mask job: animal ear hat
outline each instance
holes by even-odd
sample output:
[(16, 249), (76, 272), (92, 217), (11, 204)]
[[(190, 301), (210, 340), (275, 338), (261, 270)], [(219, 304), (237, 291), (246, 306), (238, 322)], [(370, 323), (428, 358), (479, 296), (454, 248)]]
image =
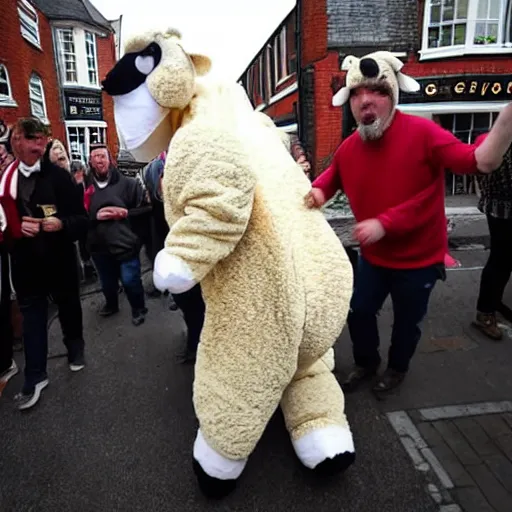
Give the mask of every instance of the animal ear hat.
[(347, 71), (346, 80), (346, 85), (339, 90), (333, 97), (332, 102), (332, 106), (341, 106), (345, 104), (349, 98), (351, 91), (362, 86), (366, 85), (375, 87), (384, 85), (390, 91), (395, 107), (398, 103), (399, 95), (399, 91), (410, 92), (417, 92), (420, 88), (419, 82), (404, 74), (400, 71), (404, 64), (390, 52), (384, 51), (379, 51), (367, 55), (361, 59), (354, 56), (347, 56), (342, 63), (341, 70)]

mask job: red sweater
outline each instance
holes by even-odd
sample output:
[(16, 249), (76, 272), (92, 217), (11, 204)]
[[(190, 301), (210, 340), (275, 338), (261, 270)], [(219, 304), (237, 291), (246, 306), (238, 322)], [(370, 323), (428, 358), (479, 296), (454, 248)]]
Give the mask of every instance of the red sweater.
[(345, 192), (357, 222), (373, 218), (379, 219), (386, 230), (385, 237), (375, 244), (361, 248), (363, 258), (375, 265), (396, 269), (419, 268), (443, 262), (448, 248), (445, 209), (445, 169), (457, 174), (469, 174), (478, 172), (474, 153), (477, 146), (464, 144), (451, 133), (427, 119), (396, 112), (394, 120), (381, 139), (374, 141), (363, 141), (357, 131), (344, 140), (336, 152), (331, 166), (314, 181), (313, 186), (321, 189), (329, 200), (340, 188)]

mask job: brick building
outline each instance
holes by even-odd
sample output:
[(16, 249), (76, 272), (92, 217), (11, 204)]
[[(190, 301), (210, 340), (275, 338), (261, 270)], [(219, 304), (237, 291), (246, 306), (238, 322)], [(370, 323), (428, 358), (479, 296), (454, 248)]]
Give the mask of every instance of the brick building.
[[(279, 125), (284, 118), (295, 128), (311, 159), (315, 175), (321, 172), (328, 164), (341, 139), (353, 130), (353, 122), (348, 108), (340, 109), (331, 106), (332, 95), (344, 84), (344, 73), (339, 69), (343, 58), (350, 54), (358, 56), (377, 50), (390, 50), (405, 62), (404, 72), (416, 78), (421, 84), (420, 92), (413, 95), (402, 94), (399, 108), (403, 111), (434, 119), (466, 141), (472, 141), (477, 134), (488, 129), (502, 107), (512, 100), (512, 0), (361, 0), (298, 0), (296, 7), (285, 23), (295, 19), (297, 72), (294, 76), (295, 90), (285, 98), (279, 98), (280, 90), (272, 72), (272, 56), (280, 53), (276, 48), (277, 36), (283, 28), (282, 23), (240, 78), (254, 100), (255, 81), (263, 82), (271, 93), (269, 99), (258, 107), (274, 118)], [(447, 194), (473, 193), (473, 180), (447, 175)]]
[(32, 115), (38, 117), (51, 126), (52, 136), (63, 141), (67, 146), (72, 158), (86, 161), (91, 143), (105, 141), (116, 155), (119, 148), (114, 120), (112, 99), (101, 93), (101, 80), (116, 61), (116, 53), (114, 31), (110, 23), (92, 5), (88, 0), (68, 0), (61, 2), (50, 0), (5, 0), (2, 4), (2, 16), (0, 22), (2, 41), (0, 48), (0, 118), (9, 124), (20, 117)]

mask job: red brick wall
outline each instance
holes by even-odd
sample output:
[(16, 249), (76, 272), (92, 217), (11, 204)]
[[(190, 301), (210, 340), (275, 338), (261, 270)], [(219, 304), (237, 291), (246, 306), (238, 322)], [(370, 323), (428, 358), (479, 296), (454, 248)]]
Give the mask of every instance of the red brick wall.
[(338, 56), (337, 52), (329, 52), (326, 58), (314, 64), (315, 72), (315, 118), (316, 122), (315, 135), (316, 144), (315, 145), (313, 168), (316, 176), (320, 173), (328, 166), (331, 157), (341, 141), (342, 129), (342, 108), (332, 106), (332, 98), (333, 94), (332, 83), (334, 77), (340, 74), (338, 62)]
[[(108, 37), (97, 37), (97, 49), (98, 67), (100, 84), (107, 74), (112, 68), (116, 62), (115, 49), (115, 42), (113, 33), (109, 33)], [(119, 144), (115, 124), (113, 106), (113, 101), (111, 97), (103, 93), (103, 116), (104, 120), (107, 124), (107, 143), (112, 154), (117, 157), (119, 150)]]
[(288, 115), (291, 115), (295, 113), (294, 108), (294, 104), (298, 102), (298, 90), (266, 108), (263, 112), (272, 118), (277, 118)]
[(51, 124), (53, 136), (65, 141), (65, 133), (61, 118), (59, 92), (55, 65), (54, 60), (52, 35), (50, 25), (45, 16), (38, 9), (40, 39), (42, 51), (38, 49), (21, 36), (20, 27), (16, 1), (3, 1), (2, 6), (2, 14), (0, 18), (0, 31), (2, 42), (0, 46), (0, 62), (6, 66), (8, 71), (11, 85), (12, 95), (18, 106), (17, 108), (9, 107), (0, 108), (0, 117), (8, 124), (14, 123), (19, 117), (30, 116), (29, 89), (29, 80), (32, 72), (36, 72), (42, 79), (46, 103), (47, 115)]
[(303, 67), (326, 56), (327, 52), (327, 23), (326, 0), (316, 0), (314, 1), (303, 1), (299, 3), (302, 7), (301, 20), (301, 63)]

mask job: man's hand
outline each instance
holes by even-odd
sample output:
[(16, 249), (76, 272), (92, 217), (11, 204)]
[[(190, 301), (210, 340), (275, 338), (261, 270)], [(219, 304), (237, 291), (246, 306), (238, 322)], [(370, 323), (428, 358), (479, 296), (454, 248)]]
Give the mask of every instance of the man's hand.
[(40, 231), (42, 220), (36, 218), (24, 216), (22, 218), (21, 231), (23, 236), (31, 238), (35, 237)]
[(63, 224), (61, 220), (56, 217), (49, 217), (44, 219), (43, 219), (41, 224), (44, 232), (57, 232), (63, 229)]
[(319, 208), (323, 206), (326, 202), (326, 198), (324, 193), (321, 189), (317, 188), (312, 188), (309, 193), (305, 197), (305, 203), (308, 208)]
[(119, 207), (115, 207), (105, 207), (99, 210), (96, 217), (99, 221), (106, 220), (120, 220), (126, 218), (128, 215), (128, 210), (124, 208)]
[(382, 224), (379, 220), (375, 219), (369, 219), (356, 224), (353, 233), (354, 238), (358, 241), (361, 246), (366, 246), (375, 243), (383, 238), (385, 234), (385, 230)]

